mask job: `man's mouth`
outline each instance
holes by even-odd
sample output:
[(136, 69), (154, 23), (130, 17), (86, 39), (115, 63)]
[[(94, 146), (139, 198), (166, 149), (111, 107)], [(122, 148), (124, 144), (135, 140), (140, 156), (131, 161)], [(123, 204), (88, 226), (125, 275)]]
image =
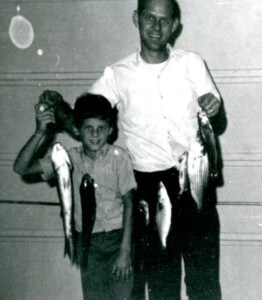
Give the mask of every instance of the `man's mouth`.
[(156, 34), (151, 34), (150, 37), (151, 39), (158, 40), (162, 37), (161, 36)]
[(98, 145), (100, 142), (100, 140), (90, 140), (90, 143), (93, 145)]

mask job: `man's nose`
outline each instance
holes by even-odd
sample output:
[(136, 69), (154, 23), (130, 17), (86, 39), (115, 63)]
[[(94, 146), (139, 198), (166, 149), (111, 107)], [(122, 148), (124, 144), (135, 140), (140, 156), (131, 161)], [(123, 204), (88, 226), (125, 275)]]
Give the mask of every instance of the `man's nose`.
[(153, 27), (155, 30), (159, 30), (161, 27), (161, 20), (159, 20), (155, 19), (153, 26)]

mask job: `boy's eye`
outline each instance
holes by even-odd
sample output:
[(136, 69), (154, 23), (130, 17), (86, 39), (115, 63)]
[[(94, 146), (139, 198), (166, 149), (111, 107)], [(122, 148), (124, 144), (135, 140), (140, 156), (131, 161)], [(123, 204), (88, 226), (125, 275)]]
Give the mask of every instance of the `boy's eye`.
[(85, 131), (92, 132), (93, 128), (90, 126), (85, 126), (84, 129)]
[(106, 127), (105, 126), (101, 126), (97, 128), (97, 132), (101, 132), (105, 131)]
[(105, 132), (105, 131), (107, 127), (105, 126), (100, 126), (96, 128), (95, 128), (91, 126), (86, 126), (85, 125), (84, 130), (90, 134), (97, 133), (101, 133)]

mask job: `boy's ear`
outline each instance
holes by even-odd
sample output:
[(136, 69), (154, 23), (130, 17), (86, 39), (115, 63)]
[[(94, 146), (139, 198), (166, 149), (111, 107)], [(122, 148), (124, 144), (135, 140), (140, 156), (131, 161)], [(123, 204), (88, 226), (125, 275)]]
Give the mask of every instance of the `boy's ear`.
[(133, 19), (133, 22), (136, 27), (139, 28), (139, 20), (138, 11), (136, 10), (133, 11), (133, 17), (132, 15)]
[(81, 135), (80, 134), (80, 131), (79, 130), (75, 125), (73, 129), (74, 130), (74, 134), (77, 136)]

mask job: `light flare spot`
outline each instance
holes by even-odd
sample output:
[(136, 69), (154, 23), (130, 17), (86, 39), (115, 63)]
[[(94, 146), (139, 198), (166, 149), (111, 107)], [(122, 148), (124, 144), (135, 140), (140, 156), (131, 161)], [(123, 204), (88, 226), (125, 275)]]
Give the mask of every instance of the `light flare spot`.
[(37, 52), (38, 55), (41, 56), (43, 55), (43, 50), (42, 49), (38, 49)]
[(21, 49), (25, 49), (31, 46), (32, 43), (34, 38), (34, 32), (32, 24), (25, 18), (21, 15), (17, 15), (17, 16), (12, 17), (9, 27), (9, 29), (8, 33), (11, 40), (16, 47)]
[(114, 151), (114, 155), (117, 156), (121, 153), (118, 152), (120, 151), (116, 149)]

